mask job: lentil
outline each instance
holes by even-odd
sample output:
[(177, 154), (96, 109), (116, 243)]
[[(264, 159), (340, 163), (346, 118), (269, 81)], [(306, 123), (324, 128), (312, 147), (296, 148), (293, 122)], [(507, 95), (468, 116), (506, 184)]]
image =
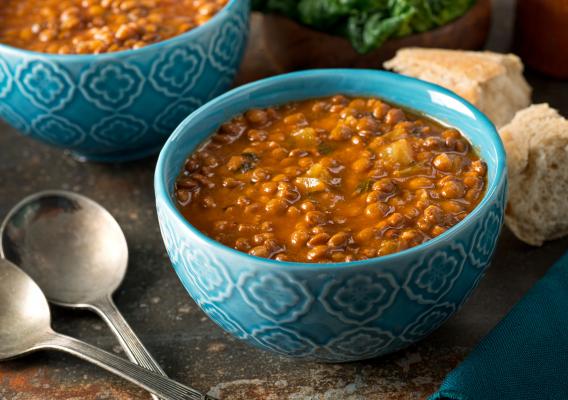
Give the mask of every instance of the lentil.
[[(418, 245), (441, 234), (460, 221), (478, 205), (485, 191), (487, 167), (460, 132), (440, 125), (427, 118), (387, 104), (378, 99), (350, 98), (338, 96), (292, 103), (275, 108), (251, 110), (224, 124), (215, 135), (188, 159), (176, 183), (176, 196), (181, 213), (198, 229), (228, 246), (253, 255), (284, 261), (317, 262), (339, 262), (365, 259), (393, 253)], [(226, 141), (214, 140), (220, 136), (228, 137)]]

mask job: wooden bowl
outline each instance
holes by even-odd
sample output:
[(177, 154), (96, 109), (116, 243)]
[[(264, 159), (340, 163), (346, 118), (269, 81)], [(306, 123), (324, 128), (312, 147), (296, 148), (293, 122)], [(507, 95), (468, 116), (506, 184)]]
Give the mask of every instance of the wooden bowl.
[(272, 14), (263, 15), (260, 25), (260, 33), (263, 37), (266, 54), (276, 68), (282, 72), (302, 69), (340, 67), (380, 68), (383, 62), (393, 57), (397, 50), (403, 47), (431, 47), (468, 50), (479, 49), (485, 44), (489, 32), (491, 19), (491, 0), (478, 0), (474, 6), (463, 16), (448, 24), (430, 31), (401, 38), (389, 40), (378, 49), (363, 55), (356, 52), (347, 39), (311, 29), (284, 17)]

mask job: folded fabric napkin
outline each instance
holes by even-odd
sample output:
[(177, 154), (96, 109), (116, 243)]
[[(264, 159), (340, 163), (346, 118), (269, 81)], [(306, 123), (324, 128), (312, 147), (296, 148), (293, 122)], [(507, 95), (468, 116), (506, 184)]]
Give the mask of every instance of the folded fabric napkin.
[(430, 400), (450, 399), (455, 400), (568, 400), (568, 254), (565, 254), (545, 275), (491, 332), (481, 341), (467, 358), (453, 371), (447, 376), (438, 392), (431, 396)]

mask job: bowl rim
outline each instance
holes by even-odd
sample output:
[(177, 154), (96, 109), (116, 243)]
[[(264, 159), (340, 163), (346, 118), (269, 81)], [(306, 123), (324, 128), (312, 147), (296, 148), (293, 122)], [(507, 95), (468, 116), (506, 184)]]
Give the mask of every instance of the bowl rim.
[(198, 35), (203, 31), (210, 28), (215, 23), (219, 23), (223, 16), (231, 12), (241, 0), (228, 0), (227, 4), (212, 17), (209, 21), (182, 34), (174, 36), (168, 39), (147, 45), (138, 49), (129, 49), (112, 52), (108, 52), (97, 54), (90, 53), (86, 54), (57, 54), (41, 52), (24, 49), (9, 45), (0, 42), (0, 54), (10, 54), (61, 62), (87, 62), (126, 57), (136, 54), (141, 54), (145, 52), (149, 52), (179, 41), (184, 41)]
[[(486, 209), (491, 207), (501, 187), (507, 183), (506, 155), (504, 146), (495, 126), (485, 115), (469, 102), (453, 92), (438, 85), (414, 78), (382, 70), (362, 69), (313, 69), (278, 75), (249, 83), (231, 90), (205, 104), (185, 118), (167, 140), (159, 154), (156, 166), (154, 178), (155, 200), (164, 199), (161, 203), (165, 205), (170, 212), (191, 234), (196, 236), (199, 240), (251, 263), (262, 263), (266, 267), (302, 270), (316, 269), (320, 271), (325, 269), (352, 268), (371, 266), (377, 267), (381, 264), (386, 264), (408, 256), (419, 254), (456, 235), (467, 227)], [(253, 256), (225, 245), (204, 234), (195, 227), (182, 215), (173, 202), (168, 190), (165, 177), (165, 163), (169, 156), (172, 146), (176, 146), (175, 141), (185, 133), (194, 120), (205, 117), (211, 107), (228, 100), (237, 95), (249, 92), (255, 89), (267, 88), (274, 84), (293, 79), (316, 77), (321, 78), (322, 74), (329, 76), (352, 76), (370, 74), (377, 74), (394, 81), (404, 81), (411, 84), (416, 88), (428, 90), (434, 90), (450, 97), (466, 107), (468, 111), (472, 113), (479, 126), (480, 130), (489, 134), (496, 151), (495, 177), (489, 185), (481, 202), (461, 221), (440, 235), (417, 246), (387, 255), (361, 260), (346, 262), (314, 263), (291, 261), (281, 261)], [(315, 98), (307, 95), (304, 99)]]

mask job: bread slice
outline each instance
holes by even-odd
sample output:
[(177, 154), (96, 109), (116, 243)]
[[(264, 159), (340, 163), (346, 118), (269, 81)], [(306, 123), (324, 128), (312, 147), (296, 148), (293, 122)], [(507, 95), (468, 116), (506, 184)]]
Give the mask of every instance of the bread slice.
[(508, 159), (509, 183), (509, 198), (505, 216), (506, 224), (518, 238), (529, 244), (540, 246), (545, 241), (559, 238), (568, 234), (568, 169), (568, 121), (547, 104), (538, 104), (518, 112), (510, 123), (500, 129), (500, 134), (505, 145)]
[(531, 89), (523, 76), (523, 65), (519, 58), (512, 54), (420, 48), (404, 48), (399, 50), (394, 58), (384, 63), (385, 68), (440, 85), (455, 92), (469, 101), (489, 117), (498, 128), (512, 119), (516, 111), (528, 107), (531, 103)]

